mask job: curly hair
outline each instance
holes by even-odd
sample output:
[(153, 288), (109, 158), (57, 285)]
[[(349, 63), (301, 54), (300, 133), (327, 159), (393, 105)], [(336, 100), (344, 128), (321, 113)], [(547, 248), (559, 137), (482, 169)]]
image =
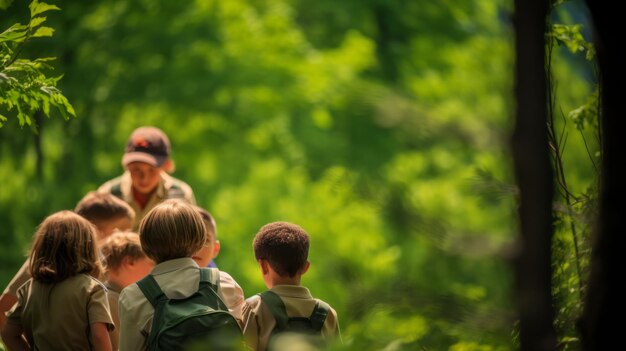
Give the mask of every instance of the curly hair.
[(294, 277), (299, 271), (305, 267), (308, 258), (309, 244), (309, 236), (300, 226), (287, 222), (274, 222), (265, 225), (260, 228), (253, 241), (253, 246), (256, 259), (268, 261), (273, 270), (281, 276), (285, 276)]
[(129, 258), (132, 262), (146, 257), (146, 255), (142, 249), (138, 233), (132, 232), (115, 232), (101, 243), (100, 248), (101, 253), (104, 260), (106, 271), (110, 270), (117, 271), (122, 264), (124, 258)]

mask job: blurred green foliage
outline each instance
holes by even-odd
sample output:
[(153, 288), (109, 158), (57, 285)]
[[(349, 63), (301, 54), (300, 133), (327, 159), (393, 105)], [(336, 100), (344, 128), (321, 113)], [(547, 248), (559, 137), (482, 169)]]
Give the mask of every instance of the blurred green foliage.
[[(280, 219), (297, 223), (311, 233), (311, 268), (302, 280), (315, 296), (327, 301), (338, 311), (344, 343), (353, 350), (509, 350), (515, 348), (512, 273), (509, 262), (517, 229), (515, 199), (508, 143), (512, 116), (513, 44), (509, 1), (393, 1), (205, 0), (199, 1), (111, 0), (58, 3), (63, 11), (47, 18), (56, 35), (25, 46), (24, 57), (58, 57), (54, 68), (65, 76), (57, 83), (74, 107), (78, 118), (65, 122), (61, 119), (41, 120), (36, 138), (10, 119), (0, 130), (0, 283), (6, 284), (22, 262), (35, 226), (51, 212), (71, 208), (88, 191), (121, 172), (120, 160), (128, 134), (139, 125), (155, 125), (166, 131), (172, 141), (175, 175), (193, 186), (198, 202), (216, 217), (222, 249), (216, 263), (239, 281), (247, 297), (265, 289), (252, 252), (252, 237), (263, 224)], [(568, 61), (569, 50), (555, 52), (564, 59), (554, 64), (559, 81), (559, 107), (568, 112), (580, 106), (592, 89), (576, 65)], [(578, 152), (584, 148), (582, 140), (571, 137), (566, 148), (567, 174), (576, 188), (591, 184), (594, 177)], [(24, 22), (28, 17), (26, 6), (16, 2), (0, 13), (0, 23)]]

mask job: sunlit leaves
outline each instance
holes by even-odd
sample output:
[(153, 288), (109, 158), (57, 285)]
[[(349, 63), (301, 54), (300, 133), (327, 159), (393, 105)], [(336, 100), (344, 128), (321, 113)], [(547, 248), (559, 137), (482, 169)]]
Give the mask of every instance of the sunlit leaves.
[(38, 15), (51, 10), (61, 10), (55, 5), (48, 4), (46, 3), (40, 2), (37, 0), (33, 0), (29, 6), (31, 18), (33, 18), (37, 16)]
[[(54, 106), (65, 120), (76, 116), (75, 110), (68, 100), (56, 86), (60, 77), (52, 77), (45, 73), (53, 68), (48, 63), (54, 58), (41, 58), (33, 60), (19, 58), (24, 44), (32, 38), (43, 37), (51, 37), (55, 31), (50, 27), (42, 26), (47, 18), (39, 15), (51, 10), (60, 10), (57, 6), (33, 0), (29, 6), (31, 16), (30, 21), (27, 25), (15, 24), (0, 34), (0, 88), (0, 106), (4, 106), (10, 111), (15, 111), (20, 126), (28, 125), (36, 129), (31, 116), (37, 111), (42, 111), (44, 115), (49, 117), (51, 113), (50, 107)], [(9, 120), (3, 115), (0, 119), (0, 127)]]
[(582, 25), (578, 24), (573, 25), (559, 24), (552, 24), (552, 30), (550, 34), (559, 44), (564, 45), (573, 53), (582, 52), (586, 51), (585, 58), (590, 61), (595, 55), (595, 50), (593, 44), (585, 40), (581, 32)]

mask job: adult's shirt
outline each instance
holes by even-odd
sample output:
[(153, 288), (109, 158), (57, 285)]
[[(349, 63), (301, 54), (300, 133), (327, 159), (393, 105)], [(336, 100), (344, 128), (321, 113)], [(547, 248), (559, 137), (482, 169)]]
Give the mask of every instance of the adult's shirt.
[(132, 228), (133, 231), (137, 231), (142, 218), (153, 208), (158, 204), (167, 199), (182, 199), (192, 204), (196, 204), (195, 197), (191, 188), (188, 184), (178, 179), (171, 176), (163, 171), (160, 174), (160, 180), (156, 189), (150, 197), (145, 206), (141, 206), (133, 196), (132, 187), (132, 179), (129, 171), (125, 171), (122, 175), (106, 182), (98, 188), (98, 192), (106, 193), (110, 193), (120, 198), (129, 204), (135, 210), (135, 217)]

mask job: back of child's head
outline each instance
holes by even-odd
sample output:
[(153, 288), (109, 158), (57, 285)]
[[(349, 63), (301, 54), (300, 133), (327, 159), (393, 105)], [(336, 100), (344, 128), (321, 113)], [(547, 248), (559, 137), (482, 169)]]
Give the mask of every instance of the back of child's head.
[(207, 242), (214, 242), (217, 238), (216, 223), (214, 217), (205, 209), (201, 207), (194, 205), (194, 209), (199, 213), (206, 228), (207, 232)]
[(212, 215), (206, 209), (193, 205), (194, 209), (199, 213), (206, 228), (207, 238), (205, 243), (201, 249), (192, 255), (192, 257), (200, 267), (209, 266), (215, 266), (215, 264), (209, 265), (218, 254), (220, 249), (220, 244), (216, 237), (216, 222)]
[(308, 235), (300, 226), (286, 222), (274, 222), (265, 225), (260, 228), (254, 239), (253, 246), (256, 259), (268, 261), (273, 270), (280, 276), (290, 277), (294, 277), (306, 266), (308, 257), (309, 245), (309, 239)]
[(72, 276), (84, 273), (99, 277), (102, 271), (98, 256), (98, 250), (96, 244), (96, 229), (94, 225), (84, 218), (71, 211), (60, 211), (49, 216), (41, 223), (35, 235), (29, 259), (30, 271), (34, 280), (46, 283), (56, 283), (64, 280)]
[(104, 240), (100, 245), (100, 251), (107, 271), (114, 270), (118, 270), (123, 263), (124, 259), (128, 259), (132, 262), (147, 257), (141, 246), (139, 235), (133, 232), (116, 232)]
[(163, 202), (154, 207), (142, 220), (140, 224), (139, 231), (141, 245), (146, 255), (157, 263), (178, 258), (189, 257), (203, 246), (207, 239), (207, 231), (200, 215), (194, 207), (186, 202), (181, 200), (170, 199)]
[[(129, 204), (115, 196), (109, 193), (103, 193), (92, 191), (85, 195), (78, 203), (74, 211), (95, 225), (100, 230), (108, 224), (118, 219), (129, 219), (131, 224), (134, 219), (136, 213)], [(122, 229), (126, 228), (118, 228)]]

